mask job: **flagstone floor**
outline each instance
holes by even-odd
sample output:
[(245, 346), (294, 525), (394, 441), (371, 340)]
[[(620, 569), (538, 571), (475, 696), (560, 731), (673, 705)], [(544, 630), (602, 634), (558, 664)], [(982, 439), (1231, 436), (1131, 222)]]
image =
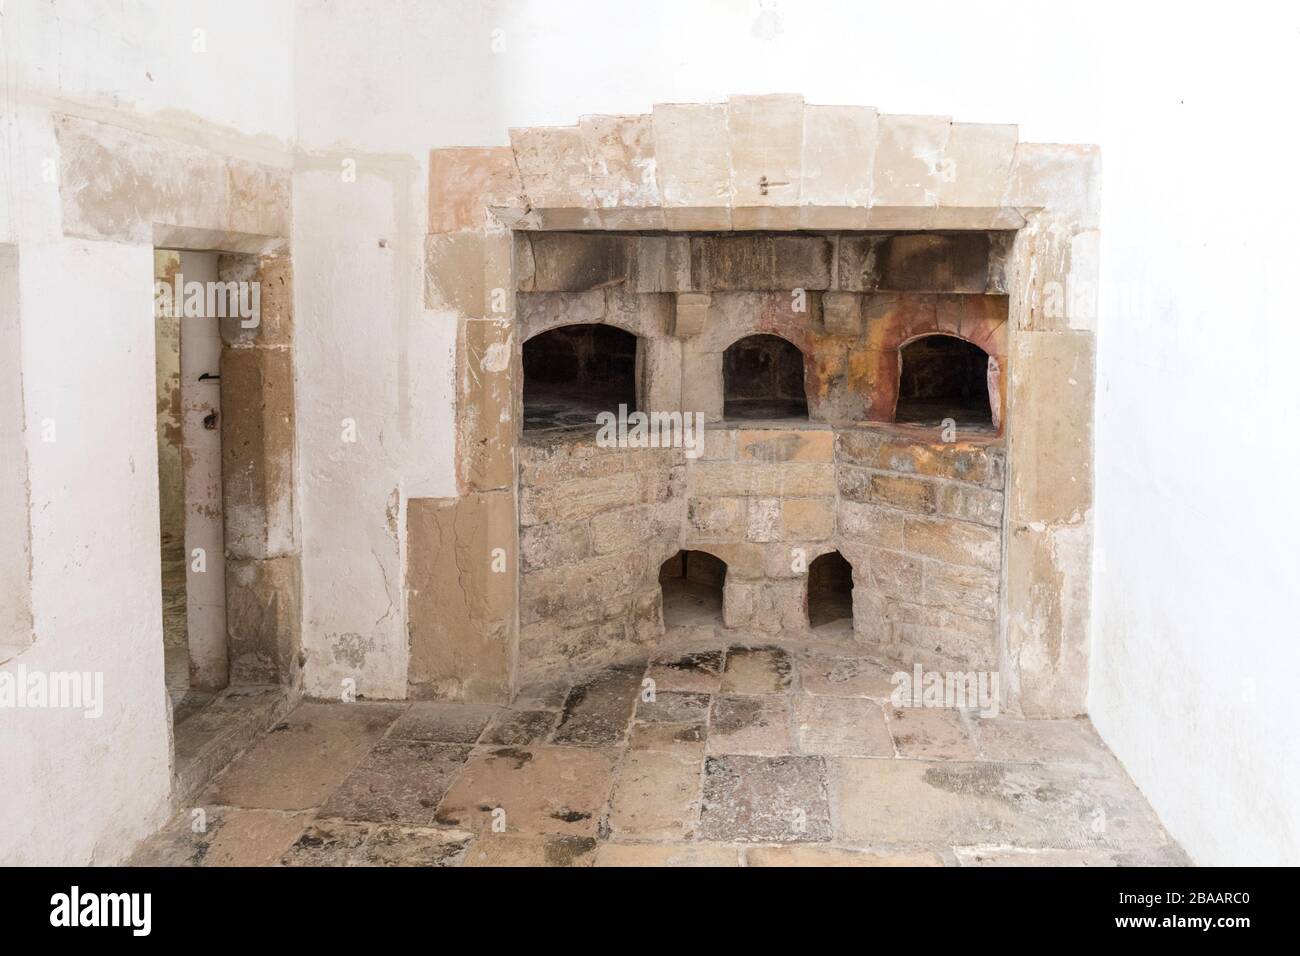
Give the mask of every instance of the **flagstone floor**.
[(893, 664), (861, 656), (862, 646), (832, 639), (796, 644), (735, 643), (733, 638), (664, 645), (649, 661), (608, 668), (577, 680), (524, 689), (511, 706), (438, 702), (304, 702), (250, 748), (134, 855), (139, 865), (598, 865), (1183, 865), (1188, 861), (1086, 720), (1031, 721), (945, 708), (891, 706)]

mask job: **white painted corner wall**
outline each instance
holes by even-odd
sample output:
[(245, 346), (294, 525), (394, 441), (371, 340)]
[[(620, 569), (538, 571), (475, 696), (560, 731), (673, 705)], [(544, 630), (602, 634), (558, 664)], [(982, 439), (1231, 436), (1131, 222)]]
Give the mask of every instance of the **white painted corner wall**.
[[(72, 709), (4, 709), (0, 715), (0, 864), (117, 863), (168, 814), (171, 785), (170, 721), (163, 673), (154, 369), (153, 248), (145, 245), (66, 238), (63, 234), (54, 115), (66, 113), (228, 152), (285, 157), (294, 132), (290, 92), (293, 6), (245, 0), (196, 0), (182, 4), (153, 0), (127, 3), (8, 0), (0, 16), (3, 70), (0, 81), (0, 240), (15, 257), (20, 306), (2, 322), (21, 372), (21, 427), (0, 426), (6, 468), (22, 452), (30, 504), (30, 645), (0, 667), (7, 673), (96, 672), (103, 674), (103, 714), (94, 719)], [(0, 363), (9, 387), (12, 356)], [(2, 533), (12, 531), (7, 505)]]

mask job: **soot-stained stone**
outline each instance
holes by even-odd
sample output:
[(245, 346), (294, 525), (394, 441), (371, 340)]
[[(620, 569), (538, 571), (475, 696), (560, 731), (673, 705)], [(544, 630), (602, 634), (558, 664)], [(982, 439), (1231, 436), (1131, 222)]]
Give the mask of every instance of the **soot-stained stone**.
[(638, 667), (608, 668), (591, 680), (573, 687), (565, 703), (560, 724), (551, 740), (557, 744), (600, 745), (617, 743), (624, 740), (640, 687), (642, 669)]

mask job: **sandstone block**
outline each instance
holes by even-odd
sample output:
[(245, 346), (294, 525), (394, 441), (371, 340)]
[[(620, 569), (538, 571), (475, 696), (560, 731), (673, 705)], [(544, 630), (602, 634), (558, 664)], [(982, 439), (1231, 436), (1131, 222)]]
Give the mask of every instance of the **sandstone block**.
[(706, 460), (733, 460), (735, 456), (735, 443), (736, 431), (732, 429), (711, 429), (705, 432), (704, 450), (701, 459)]
[(735, 432), (737, 461), (781, 462), (788, 461), (831, 461), (833, 456), (834, 432), (829, 429), (821, 430), (754, 430), (742, 429)]
[(631, 282), (634, 268), (636, 241), (630, 237), (580, 233), (538, 233), (528, 235), (534, 265), (530, 285), (519, 291), (542, 292), (570, 291), (581, 292)]
[(597, 478), (576, 480), (538, 487), (524, 487), (521, 496), (521, 524), (525, 527), (537, 524), (571, 521), (637, 503), (640, 498), (640, 485), (636, 474), (625, 471)]
[(292, 258), (285, 256), (220, 255), (218, 259), (218, 277), (221, 282), (256, 282), (259, 308), (256, 325), (250, 329), (244, 326), (245, 321), (236, 314), (219, 320), (223, 343), (232, 346), (258, 345), (272, 347), (288, 347), (293, 345), (293, 303)]
[(250, 684), (292, 684), (299, 666), (301, 607), (300, 561), (296, 554), (265, 559), (229, 558), (226, 562), (226, 607), (230, 678), (233, 683)]
[(690, 242), (686, 236), (671, 235), (667, 236), (635, 236), (634, 279), (633, 285), (637, 293), (668, 293), (687, 292), (691, 290), (690, 255)]
[[(813, 212), (822, 207), (848, 207), (865, 208), (870, 202), (871, 182), (878, 131), (878, 112), (872, 107), (806, 105), (804, 109), (803, 152), (803, 177), (800, 201)], [(840, 228), (863, 228), (864, 219), (844, 225)], [(811, 229), (811, 224), (805, 220), (800, 224)]]
[[(727, 106), (719, 104), (655, 104), (652, 115), (658, 182), (665, 207), (698, 207), (728, 211), (725, 228), (730, 228), (729, 208), (731, 203), (730, 139), (727, 128)], [(706, 223), (718, 220), (689, 219), (669, 221), (669, 228), (718, 228)]]
[(1003, 495), (998, 492), (962, 484), (946, 483), (939, 487), (938, 509), (941, 514), (964, 521), (968, 521), (995, 528), (1000, 528), (1003, 511)]
[[(575, 127), (540, 127), (509, 130), (511, 143), (525, 194), (531, 207), (552, 209), (589, 210), (595, 206), (591, 175), (585, 143), (579, 129)], [(596, 219), (591, 215), (590, 220), (595, 227)]]
[(749, 498), (748, 501), (745, 536), (747, 540), (760, 543), (775, 541), (781, 539), (781, 525), (782, 503), (778, 498)]
[(722, 371), (723, 353), (696, 351), (688, 345), (683, 350), (682, 390), (681, 407), (682, 412), (699, 412), (704, 414), (707, 422), (721, 421), (724, 406), (723, 397)]
[(916, 602), (946, 608), (963, 615), (989, 620), (996, 620), (999, 588), (999, 577), (997, 572), (983, 568), (966, 567), (926, 559), (923, 572), (924, 581), (919, 600), (915, 598)]
[(911, 601), (918, 600), (922, 589), (922, 563), (920, 559), (899, 552), (873, 546), (865, 549), (865, 575), (872, 588), (885, 596)]
[(885, 504), (907, 511), (923, 514), (934, 514), (937, 510), (937, 495), (935, 483), (923, 479), (883, 474), (873, 474), (870, 478), (868, 489), (869, 499), (873, 503)]
[(1014, 125), (952, 123), (944, 155), (944, 176), (940, 188), (939, 201), (941, 206), (976, 207), (992, 208), (1000, 206), (1005, 195), (1018, 138), (1018, 128)]
[(567, 565), (590, 556), (593, 552), (587, 522), (579, 520), (569, 523), (538, 525), (523, 529), (520, 538), (520, 566), (524, 573)]
[(294, 376), (291, 350), (255, 348), (222, 348), (220, 361), (222, 412), (219, 418), (222, 435), (222, 494), (225, 523), (225, 548), (228, 555), (237, 558), (267, 558), (285, 554), (295, 549), (293, 464), (294, 458)]
[(1088, 629), (1090, 610), (1092, 532), (1088, 522), (1073, 525), (1044, 526), (1012, 524), (1008, 532), (1006, 582), (1008, 607), (1015, 609), (1007, 621), (1008, 651), (1020, 665), (1020, 706), (1027, 717), (1070, 717), (1084, 712), (1088, 669)]
[(837, 335), (856, 336), (861, 334), (863, 327), (860, 297), (852, 293), (836, 292), (828, 292), (822, 295), (822, 307), (823, 325), (828, 333)]
[(594, 516), (590, 521), (590, 532), (593, 553), (600, 555), (616, 553), (645, 547), (650, 542), (660, 539), (669, 534), (676, 535), (678, 528), (677, 515), (663, 505), (642, 505), (634, 507), (611, 510)]
[(690, 474), (692, 492), (695, 496), (788, 497), (808, 497), (829, 496), (835, 493), (835, 469), (832, 463), (804, 462), (787, 462), (763, 464), (700, 461), (693, 465)]
[(937, 234), (933, 233), (912, 233), (893, 236), (884, 244), (879, 289), (883, 291), (984, 293), (987, 289), (989, 246), (987, 235), (982, 233)]
[(852, 430), (846, 429), (836, 431), (835, 457), (837, 461), (866, 466), (875, 466), (877, 459), (877, 454), (884, 439), (880, 432), (872, 430)]
[(488, 207), (520, 204), (522, 189), (513, 151), (507, 147), (486, 148), (447, 148), (431, 150), (429, 158), (429, 234), (484, 229), (489, 225)]
[(807, 498), (805, 499), (788, 499), (781, 502), (781, 523), (782, 535), (785, 540), (808, 541), (818, 541), (826, 539), (834, 533), (835, 523), (835, 511), (833, 498)]
[(1001, 535), (996, 529), (954, 520), (920, 518), (908, 515), (904, 521), (904, 543), (903, 550), (949, 563), (996, 570), (1001, 564)]
[(846, 537), (859, 538), (871, 545), (900, 551), (903, 547), (904, 514), (891, 508), (845, 500), (839, 503), (839, 521), (841, 534)]
[(408, 562), (407, 593), (410, 643), (409, 684), (436, 696), (459, 700), (502, 702), (508, 701), (515, 601), (516, 531), (514, 495), (508, 491), (476, 493), (453, 499), (409, 499), (407, 507)]
[(515, 420), (515, 397), (513, 382), (517, 373), (512, 336), (512, 322), (468, 320), (464, 323), (462, 343), (463, 366), (458, 407), (476, 410), (474, 415), (462, 417), (458, 434), (461, 480), (472, 490), (489, 490), (513, 486), (515, 479), (514, 440)]
[(1095, 362), (1095, 339), (1089, 332), (1024, 333), (1015, 336), (1009, 397), (1015, 419), (1012, 453), (1015, 459), (1033, 465), (1013, 469), (1009, 503), (1014, 521), (1076, 521), (1090, 510), (1092, 501), (1093, 413)]
[(879, 137), (875, 158), (872, 205), (887, 207), (928, 207), (937, 205), (942, 183), (941, 159), (947, 144), (952, 121), (947, 117), (884, 114), (879, 117)]
[(970, 442), (926, 442), (886, 439), (881, 442), (874, 460), (875, 467), (904, 474), (943, 478), (976, 483), (984, 481), (988, 475), (989, 453), (986, 446)]
[(847, 292), (874, 292), (879, 286), (885, 250), (890, 239), (888, 235), (841, 235), (838, 240), (836, 267), (836, 288)]
[(765, 96), (732, 96), (727, 102), (727, 124), (730, 137), (730, 156), (732, 179), (733, 229), (792, 229), (797, 227), (802, 168), (804, 108), (802, 96), (793, 95), (769, 95)]
[(520, 622), (524, 624), (561, 620), (570, 623), (592, 623), (612, 617), (622, 598), (632, 595), (648, 576), (646, 556), (619, 553), (593, 557), (573, 564), (523, 575), (520, 584)]
[(673, 334), (680, 339), (697, 335), (704, 329), (708, 316), (711, 298), (708, 293), (678, 293), (675, 297), (675, 306)]
[(1101, 184), (1100, 151), (1096, 146), (1085, 146), (1031, 143), (1021, 143), (1016, 147), (1007, 198), (1005, 205), (1047, 209), (1052, 220), (1072, 230), (1098, 228)]
[[(658, 183), (653, 173), (655, 166), (655, 148), (652, 118), (648, 114), (583, 116), (577, 126), (591, 165), (590, 181), (595, 205), (600, 208), (657, 207), (661, 201)], [(607, 227), (612, 225), (602, 216)]]

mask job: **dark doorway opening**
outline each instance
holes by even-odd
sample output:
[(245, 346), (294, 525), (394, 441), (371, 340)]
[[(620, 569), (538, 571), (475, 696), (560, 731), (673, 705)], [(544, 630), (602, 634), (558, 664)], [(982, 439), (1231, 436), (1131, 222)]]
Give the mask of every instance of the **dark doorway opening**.
[(949, 417), (963, 427), (980, 426), (991, 427), (993, 422), (988, 382), (989, 355), (979, 347), (953, 336), (936, 334), (916, 339), (902, 347), (899, 391), (895, 417), (895, 422), (939, 426)]
[(636, 381), (637, 337), (627, 332), (607, 325), (588, 324), (565, 326), (541, 333), (523, 344), (523, 426), (524, 430), (595, 425), (597, 414), (603, 411), (617, 413), (619, 405), (626, 405), (629, 413), (636, 410)]
[(727, 349), (723, 358), (724, 398), (724, 417), (728, 419), (808, 419), (808, 409), (804, 383), (804, 367), (803, 356), (797, 347), (776, 335), (760, 334), (741, 339)]
[(837, 551), (833, 551), (816, 558), (809, 566), (807, 584), (807, 606), (809, 627), (816, 628), (847, 620), (851, 626), (853, 615), (853, 581), (851, 564)]
[(725, 562), (705, 552), (682, 550), (661, 565), (659, 576), (662, 594), (665, 627), (718, 624), (722, 621), (723, 593), (727, 570)]

